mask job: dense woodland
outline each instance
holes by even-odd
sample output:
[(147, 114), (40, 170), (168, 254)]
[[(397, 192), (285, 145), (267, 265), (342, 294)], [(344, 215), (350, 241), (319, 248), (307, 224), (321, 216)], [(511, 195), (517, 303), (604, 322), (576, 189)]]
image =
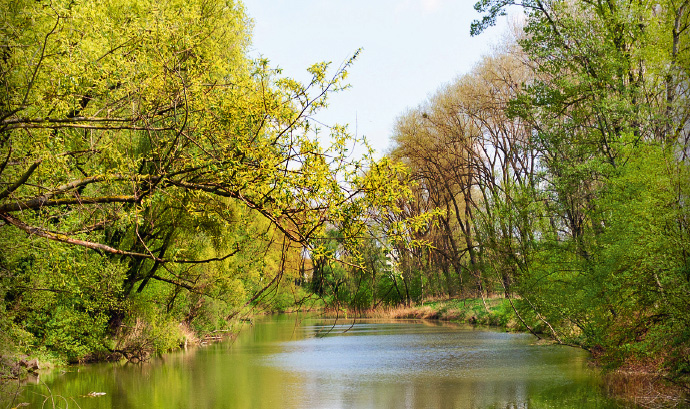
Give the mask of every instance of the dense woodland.
[(371, 150), (353, 160), (354, 139), (345, 127), (317, 130), (309, 117), (327, 106), (328, 94), (345, 89), (347, 69), (356, 57), (337, 68), (323, 62), (308, 68), (313, 80), (305, 85), (285, 77), (267, 61), (247, 58), (251, 24), (240, 3), (218, 0), (153, 0), (67, 1), (1, 0), (2, 62), (0, 66), (0, 336), (4, 355), (31, 353), (74, 361), (140, 356), (176, 347), (188, 336), (228, 328), (230, 321), (253, 308), (281, 309), (308, 304), (360, 310), (417, 303), (429, 298), (504, 298), (524, 330), (590, 350), (603, 364), (651, 367), (686, 385), (690, 374), (690, 6), (689, 0), (524, 0), (480, 0), (475, 7), (484, 16), (469, 29), (476, 36), (508, 10), (524, 12), (524, 20), (469, 73), (441, 87), (434, 96), (399, 116), (389, 152), (380, 159)]
[(53, 354), (72, 361), (124, 356), (137, 358), (149, 351), (161, 351), (178, 346), (185, 334), (227, 329), (229, 320), (265, 298), (281, 307), (307, 295), (297, 284), (304, 281), (307, 250), (327, 225), (355, 235), (369, 208), (392, 209), (404, 190), (401, 166), (384, 159), (375, 162), (369, 152), (358, 161), (348, 160), (354, 142), (341, 126), (331, 130), (329, 146), (323, 146), (307, 118), (325, 105), (328, 94), (342, 89), (348, 63), (332, 70), (324, 62), (308, 68), (313, 79), (305, 85), (283, 77), (264, 60), (252, 61), (247, 56), (251, 23), (239, 3), (228, 1), (9, 1), (2, 1), (2, 98), (0, 134), (0, 245), (1, 343), (21, 352)]

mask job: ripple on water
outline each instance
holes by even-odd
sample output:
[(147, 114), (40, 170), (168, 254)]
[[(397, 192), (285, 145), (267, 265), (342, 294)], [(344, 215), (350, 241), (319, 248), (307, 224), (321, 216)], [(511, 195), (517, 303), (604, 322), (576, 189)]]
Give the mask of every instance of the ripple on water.
[[(409, 324), (405, 325), (358, 324), (353, 326), (349, 325), (323, 326), (313, 325), (302, 328), (313, 337), (279, 344), (282, 351), (263, 357), (262, 364), (290, 372), (321, 376), (325, 378), (341, 378), (356, 379), (366, 382), (376, 379), (405, 376), (409, 378), (431, 377), (438, 378), (457, 378), (500, 381), (526, 377), (533, 380), (553, 380), (558, 378), (558, 366), (564, 364), (563, 359), (544, 359), (544, 353), (548, 353), (549, 348), (531, 346), (524, 334), (513, 334), (490, 331), (460, 330)], [(322, 333), (329, 328), (334, 328), (329, 336), (317, 337), (312, 335)], [(398, 332), (395, 336), (386, 332), (392, 329)], [(349, 328), (348, 333), (341, 333)]]

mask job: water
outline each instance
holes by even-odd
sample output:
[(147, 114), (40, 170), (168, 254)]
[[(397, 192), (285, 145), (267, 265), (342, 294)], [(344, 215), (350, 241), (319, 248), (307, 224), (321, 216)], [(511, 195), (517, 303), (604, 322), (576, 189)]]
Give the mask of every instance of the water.
[[(244, 330), (236, 340), (166, 355), (147, 364), (103, 364), (70, 368), (67, 372), (55, 371), (41, 377), (41, 384), (29, 386), (14, 403), (29, 402), (31, 407), (40, 408), (47, 395), (46, 408), (53, 408), (51, 396), (59, 407), (82, 408), (431, 408), (623, 408), (601, 394), (599, 378), (587, 363), (587, 353), (570, 347), (535, 345), (533, 336), (453, 325), (414, 321), (381, 321), (335, 322), (316, 318), (300, 319), (292, 316), (267, 318)], [(89, 392), (106, 392), (102, 396), (88, 397)]]

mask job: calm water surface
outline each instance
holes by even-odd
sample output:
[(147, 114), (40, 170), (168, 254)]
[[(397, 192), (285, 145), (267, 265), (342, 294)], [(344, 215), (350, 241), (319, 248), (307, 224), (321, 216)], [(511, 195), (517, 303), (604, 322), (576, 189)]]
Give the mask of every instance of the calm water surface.
[[(588, 367), (586, 352), (566, 347), (535, 345), (533, 336), (436, 323), (408, 321), (367, 321), (347, 322), (290, 316), (263, 319), (243, 331), (234, 343), (227, 342), (167, 355), (147, 364), (105, 364), (74, 368), (62, 373), (58, 371), (42, 376), (40, 385), (31, 385), (15, 403), (29, 402), (31, 407), (40, 408), (49, 387), (61, 408), (68, 402), (70, 408), (436, 408), (622, 408), (601, 393), (598, 376)], [(87, 397), (88, 392), (106, 392), (102, 397)], [(53, 407), (49, 400), (44, 407)]]

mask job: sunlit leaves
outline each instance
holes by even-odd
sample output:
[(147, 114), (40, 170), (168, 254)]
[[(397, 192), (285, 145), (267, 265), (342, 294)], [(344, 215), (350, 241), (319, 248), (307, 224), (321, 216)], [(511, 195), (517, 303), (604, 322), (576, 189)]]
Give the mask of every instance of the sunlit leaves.
[[(2, 2), (3, 64), (0, 80), (4, 89), (0, 110), (0, 212), (27, 223), (0, 226), (0, 239), (10, 242), (31, 232), (42, 232), (42, 237), (103, 251), (102, 257), (126, 268), (124, 277), (116, 277), (119, 308), (98, 307), (117, 322), (126, 311), (149, 320), (150, 314), (132, 310), (148, 304), (161, 314), (177, 314), (190, 321), (212, 300), (226, 299), (225, 318), (263, 287), (297, 271), (302, 249), (311, 247), (327, 226), (337, 225), (355, 235), (366, 222), (366, 208), (394, 201), (403, 191), (377, 196), (372, 192), (389, 184), (384, 172), (395, 176), (396, 170), (383, 165), (379, 178), (367, 181), (366, 171), (374, 165), (371, 152), (357, 161), (349, 156), (356, 142), (344, 127), (333, 127), (331, 144), (325, 143), (308, 117), (326, 106), (329, 93), (345, 89), (347, 70), (358, 54), (334, 70), (329, 63), (317, 63), (307, 69), (311, 79), (304, 83), (285, 78), (264, 59), (250, 61), (246, 55), (250, 24), (240, 4), (232, 1), (128, 0), (101, 1)], [(27, 249), (23, 247), (0, 261), (9, 270)], [(52, 243), (56, 259), (69, 252), (62, 244)], [(64, 277), (78, 272), (57, 264), (54, 268)], [(81, 282), (69, 286), (81, 292)], [(40, 279), (43, 272), (35, 270), (32, 276)], [(130, 305), (129, 298), (141, 301)]]

